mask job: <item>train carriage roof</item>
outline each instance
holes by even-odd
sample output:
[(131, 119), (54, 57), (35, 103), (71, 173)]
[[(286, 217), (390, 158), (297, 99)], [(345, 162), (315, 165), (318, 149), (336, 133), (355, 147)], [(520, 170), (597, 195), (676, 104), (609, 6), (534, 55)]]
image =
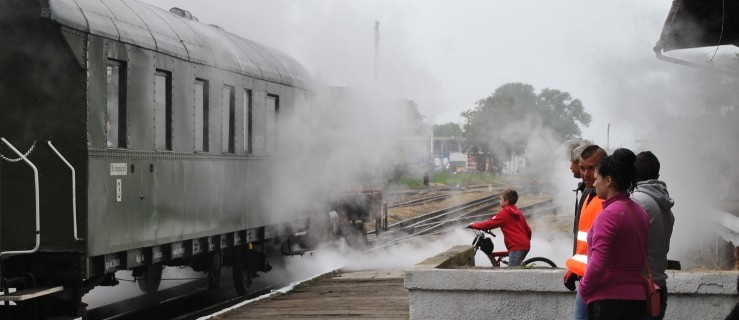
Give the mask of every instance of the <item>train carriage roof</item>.
[(308, 88), (310, 76), (303, 66), (286, 54), (232, 34), (219, 27), (200, 23), (183, 10), (180, 15), (143, 3), (132, 0), (49, 0), (44, 15), (60, 24), (74, 29), (153, 50), (193, 62), (213, 66), (270, 81), (303, 88)]
[(660, 38), (655, 49), (665, 51), (690, 48), (731, 44), (732, 45), (739, 45), (739, 1), (711, 0), (674, 0), (664, 25)]

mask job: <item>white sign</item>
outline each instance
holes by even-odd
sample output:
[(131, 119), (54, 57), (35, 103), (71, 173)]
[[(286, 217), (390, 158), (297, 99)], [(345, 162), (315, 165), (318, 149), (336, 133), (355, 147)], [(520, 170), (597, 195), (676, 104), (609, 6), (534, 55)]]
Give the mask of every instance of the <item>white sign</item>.
[(117, 202), (121, 202), (122, 200), (122, 179), (116, 179), (116, 200)]
[(113, 176), (123, 176), (127, 175), (127, 164), (125, 163), (111, 163), (110, 166), (110, 175)]

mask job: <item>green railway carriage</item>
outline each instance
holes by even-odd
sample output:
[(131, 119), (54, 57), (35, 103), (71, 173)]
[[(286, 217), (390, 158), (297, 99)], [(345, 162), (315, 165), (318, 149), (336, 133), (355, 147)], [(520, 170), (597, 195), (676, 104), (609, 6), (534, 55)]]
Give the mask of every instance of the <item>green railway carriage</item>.
[[(310, 226), (307, 215), (278, 219), (264, 202), (270, 182), (271, 158), (277, 148), (279, 116), (299, 107), (296, 102), (311, 92), (309, 76), (300, 64), (285, 54), (227, 32), (219, 27), (200, 23), (186, 11), (174, 8), (169, 12), (132, 0), (1, 0), (0, 5), (0, 152), (5, 158), (0, 160), (0, 277), (1, 301), (15, 301), (0, 304), (0, 315), (29, 311), (46, 312), (32, 304), (42, 301), (64, 316), (85, 313), (80, 297), (95, 286), (114, 283), (116, 270), (131, 270), (141, 278), (155, 278), (163, 265), (186, 265), (209, 273), (216, 285), (221, 264), (234, 265), (237, 290), (244, 291), (251, 275), (267, 266), (258, 248), (292, 238)], [(142, 290), (156, 290), (158, 283), (139, 282)]]

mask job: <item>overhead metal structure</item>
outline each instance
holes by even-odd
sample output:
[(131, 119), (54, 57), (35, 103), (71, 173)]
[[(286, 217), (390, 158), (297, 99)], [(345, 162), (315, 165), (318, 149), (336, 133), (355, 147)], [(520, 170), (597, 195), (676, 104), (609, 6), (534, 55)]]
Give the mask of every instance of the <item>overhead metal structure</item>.
[(672, 50), (725, 45), (739, 45), (739, 2), (722, 0), (674, 0), (663, 27), (660, 38), (653, 49), (658, 59), (694, 68), (738, 78), (739, 74), (735, 71), (715, 67), (711, 65), (693, 62), (663, 55), (663, 53)]
[(660, 38), (655, 47), (655, 51), (667, 51), (679, 49), (724, 45), (739, 45), (739, 2), (735, 1), (715, 0), (674, 0), (670, 11), (666, 19)]

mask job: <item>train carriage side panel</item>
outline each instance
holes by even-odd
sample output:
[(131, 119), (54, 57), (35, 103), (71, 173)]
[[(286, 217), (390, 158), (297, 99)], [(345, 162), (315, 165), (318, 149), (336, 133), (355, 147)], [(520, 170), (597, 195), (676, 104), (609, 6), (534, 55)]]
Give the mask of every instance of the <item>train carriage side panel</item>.
[(249, 126), (251, 121), (254, 120), (249, 116), (253, 106), (254, 79), (250, 77), (241, 76), (237, 83), (241, 84), (237, 90), (237, 110), (236, 123), (237, 137), (236, 141), (237, 153), (248, 156), (251, 155), (250, 145), (253, 134)]
[[(136, 241), (137, 232), (148, 232), (133, 226), (143, 225), (136, 222), (139, 217), (137, 213), (146, 211), (150, 206), (149, 188), (151, 176), (145, 174), (151, 164), (151, 154), (154, 148), (154, 112), (151, 105), (154, 100), (154, 77), (155, 63), (154, 56), (151, 52), (135, 46), (125, 45), (128, 59), (125, 63), (126, 79), (126, 116), (128, 143), (126, 148), (120, 150), (106, 147), (91, 151), (89, 166), (90, 175), (89, 202), (89, 215), (90, 235), (88, 240), (89, 254), (93, 256), (128, 248), (131, 241)], [(105, 69), (90, 69), (90, 82), (105, 84)], [(104, 96), (89, 105), (91, 113), (105, 113), (106, 104)], [(107, 60), (106, 54), (99, 52), (90, 52), (90, 60), (104, 65)], [(105, 133), (97, 130), (95, 141), (105, 140)], [(123, 45), (111, 40), (107, 40), (109, 47)], [(90, 91), (91, 95), (106, 95), (105, 91)]]
[[(278, 101), (281, 110), (286, 112), (294, 103), (296, 91), (305, 90), (304, 71), (299, 65), (288, 71), (291, 58), (218, 29), (140, 3), (117, 0), (1, 0), (0, 5), (0, 37), (5, 42), (0, 57), (0, 134), (25, 152), (35, 140), (37, 145), (29, 157), (39, 168), (41, 193), (41, 249), (35, 254), (3, 259), (4, 275), (32, 275), (39, 285), (63, 286), (65, 299), (76, 301), (88, 289), (110, 279), (96, 276), (120, 269), (132, 269), (154, 262), (169, 263), (167, 258), (152, 261), (155, 249), (169, 250), (168, 245), (181, 240), (191, 254), (195, 245), (231, 238), (234, 231), (246, 231), (247, 241), (258, 241), (265, 237), (285, 236), (290, 227), (276, 224), (302, 220), (301, 214), (273, 215), (269, 205), (275, 152), (268, 145), (275, 142), (267, 122), (275, 118), (274, 101)], [(31, 171), (23, 162), (8, 163), (0, 159), (0, 250), (23, 250), (34, 246), (33, 181)], [(50, 140), (76, 169), (77, 224), (81, 241), (73, 238), (71, 175), (69, 170), (46, 144)], [(196, 81), (207, 84), (207, 126), (198, 128), (196, 102)], [(171, 107), (171, 121), (165, 131), (158, 107), (165, 98)], [(207, 129), (207, 150), (198, 150), (198, 133), (202, 134)], [(109, 105), (117, 101), (122, 105), (116, 118)], [(170, 131), (170, 143), (162, 147), (161, 140)], [(15, 158), (6, 147), (0, 147), (0, 153)], [(239, 41), (249, 45), (245, 51)], [(171, 264), (191, 263), (179, 260)]]
[(194, 149), (194, 122), (195, 78), (193, 64), (179, 59), (173, 59), (173, 86), (172, 93), (173, 113), (172, 117), (173, 121), (172, 125), (173, 129), (173, 151), (181, 153), (193, 153)]
[(245, 156), (244, 139), (245, 136), (244, 131), (245, 115), (249, 112), (244, 110), (244, 102), (249, 100), (244, 97), (245, 87), (246, 86), (245, 77), (237, 74), (234, 80), (235, 85), (234, 92), (235, 101), (234, 112), (234, 152), (236, 155)]
[[(220, 219), (215, 213), (220, 212), (220, 207), (224, 205), (216, 199), (218, 185), (229, 180), (223, 180), (216, 183), (220, 169), (216, 155), (220, 148), (219, 130), (215, 126), (220, 118), (216, 117), (220, 109), (221, 100), (220, 91), (222, 80), (220, 71), (206, 66), (194, 68), (208, 71), (200, 71), (197, 78), (207, 81), (208, 103), (207, 117), (208, 139), (208, 150), (200, 152), (198, 158), (191, 158), (181, 161), (182, 173), (180, 180), (182, 196), (181, 201), (185, 204), (180, 213), (180, 220), (174, 222), (180, 230), (180, 234), (184, 237), (206, 236), (210, 232), (215, 233), (217, 229), (211, 228), (211, 220)], [(189, 152), (194, 152), (192, 145)], [(159, 185), (157, 190), (166, 185)], [(189, 81), (195, 81), (194, 77)], [(208, 154), (205, 158), (201, 157)]]
[[(85, 17), (92, 15), (98, 18), (89, 28), (91, 43), (88, 53), (91, 62), (89, 95), (96, 95), (90, 102), (90, 148), (89, 225), (90, 235), (88, 245), (92, 256), (258, 227), (287, 221), (286, 217), (269, 215), (265, 194), (271, 187), (269, 174), (274, 154), (270, 147), (274, 140), (265, 121), (274, 121), (274, 110), (267, 110), (267, 102), (277, 100), (285, 112), (294, 99), (295, 86), (303, 86), (304, 72), (299, 65), (291, 66), (293, 60), (268, 48), (238, 38), (219, 29), (170, 15), (146, 5), (134, 4), (131, 11), (105, 8), (84, 1), (82, 12)], [(119, 61), (125, 66), (127, 145), (123, 148), (108, 148), (105, 133), (105, 97), (99, 95), (105, 88), (105, 66), (108, 59)], [(155, 143), (164, 131), (156, 118), (161, 116), (154, 107), (157, 98), (156, 71), (163, 71), (170, 80), (168, 98), (171, 104), (171, 151)], [(197, 78), (207, 83), (208, 115), (207, 151), (195, 149), (194, 83)], [(52, 1), (52, 19), (75, 27), (80, 19), (69, 12), (55, 15), (56, 10), (63, 11), (65, 1)], [(152, 28), (153, 38), (183, 39), (183, 48), (175, 45), (160, 51), (148, 37), (137, 28)], [(224, 152), (223, 115), (228, 111), (233, 125), (228, 129), (233, 145)], [(98, 22), (112, 17), (121, 32), (117, 35), (105, 31)], [(234, 55), (230, 58), (216, 61), (182, 60), (198, 51), (198, 57)], [(244, 89), (249, 89), (251, 108), (251, 128), (242, 120), (248, 116), (244, 106)], [(260, 72), (254, 77), (265, 77), (264, 72), (269, 72), (268, 81), (256, 79), (236, 72)], [(202, 44), (223, 41), (219, 46), (205, 48)], [(228, 88), (231, 96), (224, 98), (223, 89)], [(149, 21), (155, 19), (156, 23), (142, 24), (141, 19)], [(193, 31), (200, 36), (191, 36), (188, 31)], [(203, 35), (219, 35), (212, 39)], [(112, 38), (103, 41), (100, 36)]]
[[(240, 76), (233, 72), (221, 70), (220, 74), (221, 78), (221, 85), (216, 91), (220, 99), (214, 114), (214, 125), (217, 129), (217, 148), (214, 152), (223, 156), (218, 165), (217, 181), (229, 181), (218, 186), (213, 198), (223, 205), (205, 218), (210, 220), (215, 230), (222, 230), (236, 226), (242, 229), (256, 227), (243, 219), (254, 206), (258, 205), (259, 198), (247, 200), (246, 194), (254, 191), (247, 190), (254, 182), (253, 176), (261, 173), (253, 167), (261, 161), (257, 159), (247, 158), (237, 152), (235, 136), (239, 133), (237, 129), (237, 119), (243, 121), (238, 103), (243, 97), (237, 97), (243, 89), (240, 80)], [(216, 217), (220, 217), (223, 221), (212, 220)]]
[[(201, 92), (199, 97), (195, 96), (195, 87), (193, 84), (193, 100), (190, 104), (193, 114), (193, 135), (192, 148), (193, 152), (197, 154), (207, 153), (212, 144), (212, 139), (213, 133), (211, 132), (209, 123), (211, 117), (210, 112), (211, 105), (210, 98), (211, 92), (213, 85), (211, 80), (213, 76), (210, 74), (215, 71), (211, 67), (195, 63), (190, 63), (189, 66), (193, 75), (190, 81), (199, 83)], [(202, 110), (196, 110), (197, 104), (202, 104)], [(201, 101), (195, 101), (197, 97)]]
[(266, 125), (267, 113), (266, 107), (267, 99), (267, 83), (262, 80), (256, 80), (254, 84), (253, 97), (253, 130), (254, 134), (253, 149), (253, 154), (256, 156), (268, 156), (266, 133), (267, 131)]
[[(106, 60), (98, 58), (86, 59), (88, 76), (87, 87), (88, 99), (87, 103), (90, 107), (88, 108), (87, 127), (87, 145), (91, 148), (102, 149), (106, 148), (106, 122), (107, 118), (106, 109)], [(103, 38), (91, 36), (88, 41), (86, 57), (106, 56), (107, 46), (106, 42)]]
[[(290, 150), (285, 150), (290, 147), (284, 140), (286, 137), (285, 132), (295, 128), (287, 128), (286, 120), (294, 108), (294, 104), (295, 88), (271, 82), (264, 83), (265, 88), (263, 104), (260, 109), (261, 134), (265, 142), (262, 150), (263, 154), (269, 157), (273, 168), (265, 179), (264, 189), (269, 190), (273, 190), (282, 182), (275, 179), (285, 179), (284, 174), (279, 174), (281, 157), (289, 156)], [(278, 208), (267, 208), (259, 214), (260, 223), (267, 225), (273, 225), (292, 221), (299, 217), (303, 213), (295, 212), (285, 212), (283, 207), (278, 206)], [(268, 199), (271, 201), (281, 201), (274, 195), (269, 195)]]
[[(90, 224), (101, 226), (90, 239), (91, 256), (216, 234), (221, 234), (258, 226), (251, 222), (251, 212), (262, 212), (263, 188), (266, 184), (267, 162), (262, 158), (246, 159), (227, 152), (223, 153), (221, 122), (224, 110), (232, 101), (224, 102), (227, 97), (217, 93), (228, 85), (234, 93), (240, 86), (236, 85), (239, 77), (231, 73), (218, 70), (205, 71), (200, 67), (199, 76), (206, 78), (210, 92), (208, 104), (209, 140), (209, 156), (187, 156), (185, 152), (175, 153), (141, 151), (129, 161), (140, 170), (131, 170), (123, 176), (113, 176), (109, 167), (111, 163), (127, 166), (125, 152), (137, 154), (136, 150), (110, 153), (108, 157), (91, 166), (91, 176), (104, 177), (105, 182), (98, 181), (91, 192), (99, 192), (99, 197), (90, 201), (97, 204)], [(173, 113), (190, 113), (192, 102), (191, 89), (176, 89), (185, 97), (173, 100)], [(174, 123), (172, 141), (192, 141), (192, 126), (179, 127)], [(132, 115), (134, 108), (129, 106), (129, 122), (132, 129), (141, 125), (135, 122), (143, 117)], [(176, 66), (173, 83), (188, 87), (196, 78), (178, 80)], [(122, 185), (121, 201), (116, 201), (118, 185)], [(129, 89), (129, 100), (133, 100), (136, 89)], [(136, 61), (130, 60), (130, 69), (135, 70)], [(184, 139), (177, 136), (185, 131), (189, 132)], [(171, 70), (167, 64), (158, 66)], [(188, 146), (192, 152), (192, 143), (182, 144)], [(131, 78), (138, 76), (132, 72)], [(119, 162), (116, 158), (124, 157)]]
[(239, 119), (237, 127), (238, 135), (237, 144), (241, 154), (245, 156), (247, 160), (241, 177), (243, 181), (234, 192), (234, 196), (243, 198), (239, 208), (241, 212), (233, 221), (241, 229), (262, 225), (257, 217), (258, 213), (264, 211), (264, 194), (265, 174), (267, 170), (268, 160), (255, 154), (255, 140), (257, 129), (256, 109), (258, 104), (257, 97), (259, 89), (256, 85), (258, 81), (251, 77), (242, 76), (239, 82), (241, 86), (239, 87), (237, 109), (239, 110), (237, 119)]
[(129, 150), (137, 150), (154, 151), (155, 121), (155, 116), (153, 107), (154, 97), (155, 70), (156, 64), (153, 52), (136, 46), (128, 45), (129, 57), (129, 65), (128, 70), (130, 71), (127, 96), (128, 100), (127, 114), (129, 126)]
[(209, 152), (215, 155), (222, 155), (222, 149), (221, 112), (222, 106), (222, 89), (224, 85), (223, 71), (213, 67), (211, 72), (210, 103), (210, 109), (209, 126), (211, 134), (210, 139), (212, 143)]

